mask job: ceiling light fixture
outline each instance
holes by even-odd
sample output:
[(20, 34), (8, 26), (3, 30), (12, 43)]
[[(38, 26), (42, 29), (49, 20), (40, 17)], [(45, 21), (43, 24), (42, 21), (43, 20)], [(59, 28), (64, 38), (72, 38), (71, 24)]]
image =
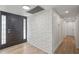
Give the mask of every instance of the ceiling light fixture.
[(66, 11), (64, 12), (68, 14), (69, 12), (70, 11)]
[(22, 8), (26, 10), (30, 10), (30, 7), (28, 6), (23, 6)]

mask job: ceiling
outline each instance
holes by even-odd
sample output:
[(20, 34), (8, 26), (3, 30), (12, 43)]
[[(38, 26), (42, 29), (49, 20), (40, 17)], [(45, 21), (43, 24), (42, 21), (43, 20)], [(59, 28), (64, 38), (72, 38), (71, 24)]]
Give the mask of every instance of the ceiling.
[[(79, 6), (77, 5), (66, 5), (62, 6), (58, 6), (53, 9), (63, 18), (67, 20), (71, 20), (72, 18), (72, 21), (75, 21), (76, 18), (79, 18)], [(66, 13), (67, 10), (69, 13)]]
[[(28, 10), (24, 10), (23, 7), (22, 9), (23, 5), (0, 5), (0, 11), (3, 11), (11, 13), (20, 15), (27, 16), (32, 15), (26, 12)], [(31, 9), (35, 7), (35, 5), (31, 5), (30, 7)]]
[[(76, 18), (78, 18), (79, 14), (79, 6), (77, 5), (39, 5), (46, 10), (49, 9), (53, 8), (55, 12), (56, 11), (62, 18), (70, 20), (72, 19), (72, 20)], [(24, 5), (0, 5), (0, 10), (3, 11), (4, 11), (16, 14), (26, 16), (32, 15), (26, 11), (28, 10), (25, 10), (21, 7)], [(29, 5), (31, 9), (36, 7), (36, 5)], [(69, 13), (65, 13), (65, 11), (69, 11)]]
[[(32, 15), (26, 11), (28, 10), (25, 10), (21, 7), (24, 5), (0, 5), (0, 11), (3, 11), (16, 14), (26, 16)], [(52, 5), (41, 5), (41, 7), (45, 9), (49, 9), (53, 7)], [(36, 5), (29, 5), (29, 6), (31, 9), (36, 7)]]
[[(66, 21), (72, 21), (72, 22), (78, 19), (79, 19), (79, 5), (50, 5), (46, 6), (41, 6), (44, 7), (46, 9), (54, 8), (53, 9), (54, 11), (60, 15), (60, 17), (61, 17)], [(68, 11), (68, 13), (65, 12)]]

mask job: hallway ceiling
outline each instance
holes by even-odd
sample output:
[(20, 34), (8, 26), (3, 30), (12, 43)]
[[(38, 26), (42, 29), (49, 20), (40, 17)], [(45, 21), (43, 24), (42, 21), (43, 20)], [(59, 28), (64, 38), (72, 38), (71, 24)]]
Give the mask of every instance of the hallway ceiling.
[[(55, 9), (60, 16), (64, 18), (65, 17), (66, 18), (75, 16), (79, 15), (79, 6), (75, 5), (69, 5), (71, 6), (68, 5), (66, 6), (59, 6), (55, 7)], [(67, 11), (69, 11), (69, 13), (64, 13)]]
[[(73, 19), (71, 20), (75, 20), (75, 18), (78, 18), (79, 14), (79, 6), (77, 5), (69, 5), (65, 6), (58, 6), (53, 9), (62, 17), (62, 18), (70, 20)], [(68, 13), (67, 14), (67, 12), (68, 12)]]
[(50, 5), (48, 6), (41, 6), (44, 7), (46, 9), (54, 8), (52, 9), (60, 15), (60, 17), (61, 17), (66, 21), (70, 21), (74, 22), (75, 20), (79, 19), (79, 5), (52, 5), (54, 6)]
[(51, 5), (47, 6), (41, 6), (44, 7), (46, 9), (54, 8), (52, 9), (60, 15), (60, 17), (64, 18), (65, 21), (70, 21), (74, 22), (75, 20), (79, 19), (79, 5)]

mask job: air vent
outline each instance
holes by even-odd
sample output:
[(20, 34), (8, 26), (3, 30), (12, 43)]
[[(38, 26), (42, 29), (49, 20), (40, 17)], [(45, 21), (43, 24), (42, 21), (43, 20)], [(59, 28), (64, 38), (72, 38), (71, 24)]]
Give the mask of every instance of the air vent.
[(41, 8), (43, 7), (37, 6), (36, 7), (30, 10), (31, 11), (26, 11), (29, 13), (34, 14), (43, 10), (45, 9)]

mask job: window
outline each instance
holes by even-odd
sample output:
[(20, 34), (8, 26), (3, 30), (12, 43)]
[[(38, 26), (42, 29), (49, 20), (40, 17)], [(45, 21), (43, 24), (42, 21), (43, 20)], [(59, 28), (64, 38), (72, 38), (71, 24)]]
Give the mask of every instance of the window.
[(26, 19), (23, 19), (23, 39), (26, 39)]
[(1, 18), (1, 44), (6, 44), (6, 15), (2, 15)]

